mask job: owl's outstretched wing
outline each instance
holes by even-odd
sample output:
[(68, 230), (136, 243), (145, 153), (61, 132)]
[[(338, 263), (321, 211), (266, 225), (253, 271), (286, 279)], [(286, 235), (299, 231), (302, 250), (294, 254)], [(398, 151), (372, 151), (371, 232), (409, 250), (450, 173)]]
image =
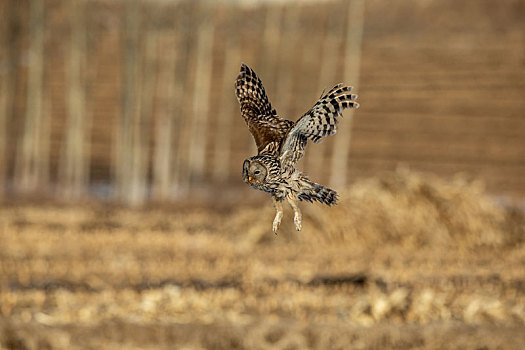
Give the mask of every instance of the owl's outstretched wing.
[(240, 72), (236, 81), (236, 95), (240, 104), (241, 114), (255, 140), (259, 154), (270, 154), (277, 155), (280, 144), (288, 132), (295, 124), (291, 121), (278, 117), (275, 109), (271, 106), (261, 81), (254, 71), (242, 62)]
[(313, 107), (298, 120), (288, 134), (281, 149), (280, 160), (283, 171), (293, 168), (297, 162), (304, 154), (308, 140), (319, 143), (322, 137), (330, 136), (336, 133), (338, 121), (337, 118), (342, 116), (342, 110), (349, 108), (358, 108), (359, 104), (355, 101), (359, 95), (351, 94), (353, 87), (344, 87), (339, 84), (320, 97)]

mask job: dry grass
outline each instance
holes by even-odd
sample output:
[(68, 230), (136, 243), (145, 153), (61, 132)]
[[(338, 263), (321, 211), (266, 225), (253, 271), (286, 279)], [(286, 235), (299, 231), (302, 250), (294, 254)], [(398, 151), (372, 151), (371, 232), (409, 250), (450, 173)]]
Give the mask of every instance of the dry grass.
[(295, 233), (289, 211), (278, 237), (271, 233), (272, 209), (269, 201), (262, 207), (207, 208), (203, 206), (152, 208), (137, 210), (92, 204), (82, 206), (11, 204), (0, 208), (0, 348), (29, 349), (121, 348), (252, 349), (416, 348), (425, 349), (456, 348), (523, 348), (525, 344), (525, 219), (519, 211), (500, 207), (485, 194), (480, 184), (459, 178), (449, 181), (422, 174), (401, 170), (381, 177), (358, 182), (347, 190), (339, 206), (331, 209), (305, 205), (304, 232)]

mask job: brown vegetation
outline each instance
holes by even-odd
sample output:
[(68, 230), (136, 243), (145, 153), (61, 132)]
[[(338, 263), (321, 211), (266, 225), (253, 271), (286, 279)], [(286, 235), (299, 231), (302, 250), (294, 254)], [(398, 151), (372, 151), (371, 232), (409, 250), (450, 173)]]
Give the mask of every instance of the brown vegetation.
[(517, 349), (525, 347), (525, 280), (523, 275), (525, 260), (525, 218), (517, 211), (500, 207), (485, 194), (481, 185), (458, 177), (450, 181), (406, 170), (357, 182), (344, 193), (340, 204), (332, 209), (305, 204), (304, 232), (294, 232), (290, 213), (285, 217), (279, 237), (271, 233), (272, 208), (270, 204), (226, 207), (187, 206), (155, 207), (138, 210), (99, 204), (69, 206), (63, 205), (5, 204), (0, 210), (0, 348), (17, 349), (133, 348), (244, 349), (288, 349), (399, 348)]

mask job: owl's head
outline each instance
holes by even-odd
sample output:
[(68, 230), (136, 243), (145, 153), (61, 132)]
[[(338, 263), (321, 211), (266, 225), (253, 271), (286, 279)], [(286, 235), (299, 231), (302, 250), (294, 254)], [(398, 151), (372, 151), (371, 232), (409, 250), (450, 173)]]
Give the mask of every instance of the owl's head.
[(252, 186), (259, 186), (263, 185), (267, 175), (267, 170), (266, 166), (257, 160), (251, 159), (250, 158), (245, 160), (243, 164), (243, 169), (242, 176), (244, 182)]

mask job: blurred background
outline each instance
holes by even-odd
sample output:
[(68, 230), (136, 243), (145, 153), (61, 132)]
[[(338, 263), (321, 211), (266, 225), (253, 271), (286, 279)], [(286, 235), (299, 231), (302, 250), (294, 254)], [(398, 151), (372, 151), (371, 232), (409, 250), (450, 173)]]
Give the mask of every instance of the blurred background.
[[(155, 0), (1, 0), (0, 13), (0, 349), (149, 348), (270, 348), (274, 349), (333, 348), (524, 348), (525, 336), (525, 0), (404, 0), (213, 1)], [(322, 92), (340, 82), (357, 87), (361, 109), (345, 112), (337, 136), (309, 148), (299, 166), (315, 181), (335, 188), (343, 197), (336, 209), (304, 204), (304, 230), (296, 234), (288, 212), (278, 237), (270, 233), (273, 211), (267, 194), (249, 189), (240, 179), (241, 162), (257, 150), (240, 114), (233, 84), (243, 61), (260, 75), (272, 104), (283, 118), (296, 120), (313, 105)]]
[(339, 136), (309, 150), (302, 165), (313, 179), (341, 187), (355, 179), (394, 169), (400, 164), (446, 176), (461, 172), (484, 180), (490, 193), (502, 196), (525, 196), (524, 45), (524, 1), (406, 1), (393, 5), (380, 0), (358, 1), (81, 1), (38, 0), (1, 2), (0, 187), (3, 196), (38, 194), (63, 198), (98, 197), (136, 204), (150, 200), (169, 201), (189, 196), (226, 194), (246, 188), (239, 179), (240, 163), (255, 151), (252, 139), (240, 117), (233, 84), (243, 60), (261, 76), (271, 101), (282, 116), (295, 121), (312, 106), (323, 90), (341, 82), (355, 86), (362, 105), (353, 122), (349, 111)]

